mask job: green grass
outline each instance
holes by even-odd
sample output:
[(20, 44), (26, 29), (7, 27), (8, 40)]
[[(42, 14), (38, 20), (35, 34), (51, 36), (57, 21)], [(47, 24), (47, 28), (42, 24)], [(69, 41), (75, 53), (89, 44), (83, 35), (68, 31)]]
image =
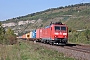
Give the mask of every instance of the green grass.
[(7, 45), (6, 47), (6, 45), (0, 46), (1, 50), (0, 48), (0, 57), (1, 59), (0, 60), (74, 60), (76, 59), (72, 58), (64, 56), (64, 54), (62, 53), (60, 53), (54, 50), (46, 48), (47, 47), (40, 46), (29, 41), (29, 42), (24, 41), (20, 41), (20, 44), (11, 45)]

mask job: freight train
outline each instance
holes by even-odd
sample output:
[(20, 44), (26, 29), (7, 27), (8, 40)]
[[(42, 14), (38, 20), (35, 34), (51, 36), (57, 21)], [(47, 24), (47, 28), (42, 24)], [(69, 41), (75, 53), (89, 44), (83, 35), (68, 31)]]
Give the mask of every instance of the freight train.
[(53, 45), (53, 44), (57, 43), (57, 44), (61, 43), (66, 44), (68, 43), (68, 27), (64, 24), (60, 23), (62, 22), (57, 22), (55, 23), (51, 23), (50, 25), (43, 28), (39, 28), (28, 33), (23, 35), (23, 36), (20, 37), (23, 39), (34, 40), (39, 41), (44, 43), (48, 43)]

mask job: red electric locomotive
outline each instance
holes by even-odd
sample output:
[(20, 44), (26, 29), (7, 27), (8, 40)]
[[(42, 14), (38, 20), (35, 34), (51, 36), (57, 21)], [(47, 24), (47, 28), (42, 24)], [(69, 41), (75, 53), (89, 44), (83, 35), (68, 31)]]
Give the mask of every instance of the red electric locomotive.
[(55, 22), (57, 23), (52, 23), (48, 26), (44, 28), (39, 29), (39, 33), (38, 34), (41, 39), (42, 39), (41, 42), (53, 44), (56, 43), (60, 44), (58, 43), (62, 43), (66, 44), (68, 41), (68, 27), (64, 24), (63, 24), (60, 22)]

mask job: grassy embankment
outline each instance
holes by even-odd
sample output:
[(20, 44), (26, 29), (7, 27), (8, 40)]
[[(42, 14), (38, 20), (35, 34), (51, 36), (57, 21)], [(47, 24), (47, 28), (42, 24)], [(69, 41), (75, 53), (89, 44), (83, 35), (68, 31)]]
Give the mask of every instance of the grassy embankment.
[(0, 60), (76, 60), (74, 59), (69, 57), (63, 56), (65, 55), (54, 50), (46, 48), (47, 47), (40, 46), (31, 42), (21, 41), (20, 40), (20, 44), (10, 45), (2, 45), (4, 46), (0, 45)]

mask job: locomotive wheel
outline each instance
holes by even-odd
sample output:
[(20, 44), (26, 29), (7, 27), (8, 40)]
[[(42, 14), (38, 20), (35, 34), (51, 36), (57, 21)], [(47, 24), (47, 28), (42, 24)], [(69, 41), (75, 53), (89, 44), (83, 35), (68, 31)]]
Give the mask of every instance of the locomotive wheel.
[(41, 43), (43, 43), (43, 40), (41, 40)]
[(48, 42), (45, 40), (44, 43), (45, 44)]
[(49, 42), (50, 45), (54, 45), (54, 42), (50, 41)]

